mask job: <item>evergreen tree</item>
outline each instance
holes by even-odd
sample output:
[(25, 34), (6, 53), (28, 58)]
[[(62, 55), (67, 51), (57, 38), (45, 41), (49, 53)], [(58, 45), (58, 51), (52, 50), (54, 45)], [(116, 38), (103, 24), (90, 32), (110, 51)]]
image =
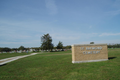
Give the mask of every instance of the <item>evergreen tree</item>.
[(63, 49), (63, 45), (62, 42), (59, 41), (58, 46), (57, 44), (57, 49)]
[(41, 38), (41, 43), (42, 41), (41, 45), (41, 49), (46, 50), (51, 50), (51, 52), (54, 46), (52, 43), (52, 39), (50, 35), (48, 34), (44, 34)]

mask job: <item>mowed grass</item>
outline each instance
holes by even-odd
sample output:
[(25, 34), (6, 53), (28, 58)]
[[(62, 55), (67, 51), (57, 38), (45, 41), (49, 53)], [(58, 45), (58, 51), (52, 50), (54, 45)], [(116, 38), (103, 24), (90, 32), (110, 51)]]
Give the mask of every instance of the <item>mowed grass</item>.
[(0, 59), (3, 59), (12, 57), (25, 55), (31, 54), (31, 52), (27, 53), (0, 53)]
[[(108, 51), (110, 60), (107, 61), (97, 62), (84, 63), (74, 64), (70, 63), (72, 62), (72, 55), (68, 53), (71, 53), (71, 51), (61, 52), (55, 52), (55, 55), (54, 52), (50, 53), (51, 54), (45, 53), (39, 54), (32, 56), (21, 59), (14, 61), (2, 66), (0, 66), (0, 80), (62, 80), (60, 79), (65, 80), (120, 80), (120, 49), (109, 49)], [(60, 54), (61, 53), (61, 56)], [(58, 54), (60, 55), (57, 55)]]
[(57, 55), (62, 54), (60, 55), (64, 54), (62, 55), (72, 53), (71, 50), (66, 50), (68, 51), (60, 51), (56, 52), (58, 51), (54, 52), (37, 52), (39, 53), (43, 53), (39, 55), (52, 55), (56, 54)]

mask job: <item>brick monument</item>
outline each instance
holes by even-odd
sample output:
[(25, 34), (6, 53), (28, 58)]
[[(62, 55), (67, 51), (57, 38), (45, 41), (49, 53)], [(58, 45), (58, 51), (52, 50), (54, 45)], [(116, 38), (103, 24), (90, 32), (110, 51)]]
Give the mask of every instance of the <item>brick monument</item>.
[(82, 44), (78, 45), (72, 45), (72, 63), (76, 63), (89, 62), (91, 62), (104, 61), (108, 60), (108, 57), (107, 44)]

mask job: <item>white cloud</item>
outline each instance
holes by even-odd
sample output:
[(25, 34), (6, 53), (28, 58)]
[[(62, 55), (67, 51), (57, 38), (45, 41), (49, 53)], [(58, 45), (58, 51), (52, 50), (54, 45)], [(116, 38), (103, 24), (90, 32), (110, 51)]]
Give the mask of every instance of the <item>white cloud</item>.
[(120, 35), (120, 33), (103, 33), (98, 36), (116, 36)]
[(46, 6), (46, 7), (48, 10), (50, 14), (57, 14), (57, 7), (54, 0), (45, 0)]

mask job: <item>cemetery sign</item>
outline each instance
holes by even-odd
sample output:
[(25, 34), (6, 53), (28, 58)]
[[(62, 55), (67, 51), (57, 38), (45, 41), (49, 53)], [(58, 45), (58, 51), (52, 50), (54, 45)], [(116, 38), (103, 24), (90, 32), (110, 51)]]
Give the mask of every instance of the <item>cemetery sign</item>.
[(108, 53), (107, 48), (107, 44), (83, 44), (79, 45), (72, 45), (72, 63), (76, 63), (87, 62), (93, 62), (100, 61), (104, 61), (108, 60)]

